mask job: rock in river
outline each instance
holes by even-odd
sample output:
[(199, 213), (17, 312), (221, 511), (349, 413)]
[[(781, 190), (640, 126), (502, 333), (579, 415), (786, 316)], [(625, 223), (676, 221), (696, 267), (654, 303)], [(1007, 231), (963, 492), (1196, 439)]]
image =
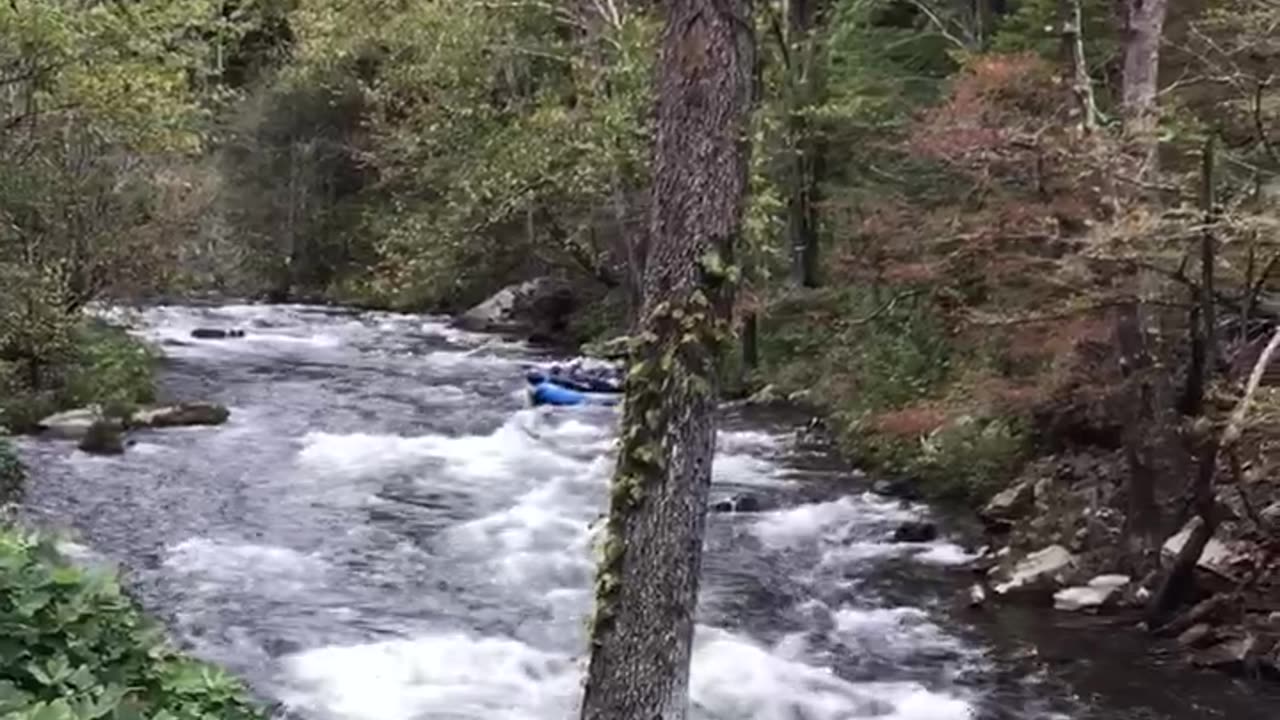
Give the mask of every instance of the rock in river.
[(909, 543), (918, 543), (934, 541), (938, 536), (938, 530), (936, 524), (925, 521), (907, 521), (898, 526), (894, 532), (892, 538), (894, 542)]
[(87, 453), (103, 455), (118, 455), (123, 454), (124, 450), (123, 430), (119, 423), (106, 420), (97, 420), (89, 425), (78, 446), (80, 450)]
[(220, 339), (241, 338), (245, 336), (245, 331), (238, 329), (198, 328), (191, 331), (191, 337), (198, 339)]
[[(93, 424), (104, 420), (101, 408), (96, 406), (91, 406), (58, 413), (45, 418), (38, 423), (38, 427), (45, 436), (75, 440), (83, 439)], [(120, 425), (115, 420), (109, 421)]]
[(228, 420), (230, 412), (226, 407), (212, 403), (194, 402), (169, 406), (149, 408), (137, 411), (130, 417), (130, 425), (136, 427), (150, 427), (157, 428), (202, 425), (220, 425)]
[(525, 332), (542, 337), (554, 337), (564, 332), (567, 327), (568, 319), (575, 306), (575, 299), (567, 284), (545, 277), (506, 287), (488, 299), (464, 313), (457, 321), (458, 326), (468, 330), (483, 332)]
[(745, 493), (736, 495), (730, 498), (716, 502), (711, 505), (711, 511), (717, 513), (738, 513), (759, 512), (765, 509), (759, 497)]

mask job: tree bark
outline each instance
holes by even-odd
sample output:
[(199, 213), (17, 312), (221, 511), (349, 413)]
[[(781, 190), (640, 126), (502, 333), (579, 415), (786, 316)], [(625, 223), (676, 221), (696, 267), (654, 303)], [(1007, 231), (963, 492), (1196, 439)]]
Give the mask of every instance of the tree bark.
[(688, 710), (688, 678), (715, 433), (718, 357), (731, 331), (730, 318), (737, 272), (732, 264), (735, 241), (740, 236), (750, 147), (747, 133), (754, 49), (750, 0), (668, 0), (658, 76), (657, 135), (650, 240), (642, 323), (633, 346), (619, 456), (611, 491), (608, 525), (596, 586), (596, 604), (591, 633), (592, 651), (580, 716), (585, 720), (684, 720)]
[(1169, 0), (1123, 0), (1125, 28), (1123, 39), (1123, 68), (1121, 102), (1126, 131), (1141, 153), (1147, 170), (1153, 170), (1157, 138), (1156, 129), (1158, 118), (1157, 98), (1160, 48)]

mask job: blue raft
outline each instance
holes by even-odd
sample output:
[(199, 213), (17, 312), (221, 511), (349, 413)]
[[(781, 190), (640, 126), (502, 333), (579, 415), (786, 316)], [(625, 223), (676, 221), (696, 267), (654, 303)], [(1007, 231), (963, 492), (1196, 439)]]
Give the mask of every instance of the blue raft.
[(531, 386), (531, 397), (534, 406), (548, 405), (564, 407), (586, 405), (616, 405), (619, 399), (616, 395), (604, 395), (567, 387), (557, 382), (558, 378), (550, 378), (538, 371), (532, 371), (527, 374), (526, 378)]

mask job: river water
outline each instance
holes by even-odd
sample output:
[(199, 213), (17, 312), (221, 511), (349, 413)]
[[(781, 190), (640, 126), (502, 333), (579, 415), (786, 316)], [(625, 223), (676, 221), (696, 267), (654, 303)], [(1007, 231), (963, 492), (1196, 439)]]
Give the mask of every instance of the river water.
[[(563, 720), (572, 716), (579, 692), (593, 569), (591, 525), (603, 511), (617, 416), (612, 408), (538, 410), (527, 406), (521, 369), (541, 357), (518, 343), (456, 331), (443, 319), (309, 306), (154, 307), (141, 313), (137, 331), (165, 348), (162, 390), (170, 399), (219, 401), (233, 409), (227, 426), (142, 432), (123, 458), (89, 457), (58, 441), (25, 440), (22, 449), (34, 472), (24, 512), (35, 523), (63, 531), (126, 571), (129, 585), (184, 646), (235, 671), (290, 717), (324, 720)], [(780, 419), (728, 414), (719, 437), (713, 498), (751, 491), (777, 510), (711, 517), (691, 685), (696, 720), (920, 720), (1094, 718), (1277, 718), (1277, 699), (1216, 675), (1196, 674), (1144, 646), (1132, 632), (1096, 622), (1070, 629), (1044, 611), (978, 613), (956, 606), (968, 554), (956, 541), (898, 545), (887, 541), (897, 523), (930, 513), (868, 494), (863, 482), (820, 453), (796, 446), (792, 427)], [(207, 342), (190, 340), (193, 327), (244, 327), (247, 338)]]

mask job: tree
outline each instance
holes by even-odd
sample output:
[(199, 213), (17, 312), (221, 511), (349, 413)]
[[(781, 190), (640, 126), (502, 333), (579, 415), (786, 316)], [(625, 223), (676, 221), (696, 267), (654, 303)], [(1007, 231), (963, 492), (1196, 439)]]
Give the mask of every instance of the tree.
[(705, 520), (714, 448), (718, 355), (728, 332), (738, 270), (732, 265), (735, 242), (741, 232), (750, 147), (747, 134), (755, 51), (750, 0), (672, 0), (667, 6), (660, 58), (650, 255), (645, 274), (645, 301), (629, 374), (620, 452), (612, 487), (607, 533), (597, 580), (597, 604), (591, 635), (592, 651), (581, 715), (586, 720), (682, 720), (687, 714), (687, 687)]
[(1146, 160), (1147, 170), (1153, 164), (1156, 140), (1155, 129), (1158, 118), (1157, 95), (1161, 45), (1168, 4), (1167, 0), (1124, 0), (1123, 69), (1121, 95), (1121, 102), (1126, 131), (1135, 142), (1135, 146)]

